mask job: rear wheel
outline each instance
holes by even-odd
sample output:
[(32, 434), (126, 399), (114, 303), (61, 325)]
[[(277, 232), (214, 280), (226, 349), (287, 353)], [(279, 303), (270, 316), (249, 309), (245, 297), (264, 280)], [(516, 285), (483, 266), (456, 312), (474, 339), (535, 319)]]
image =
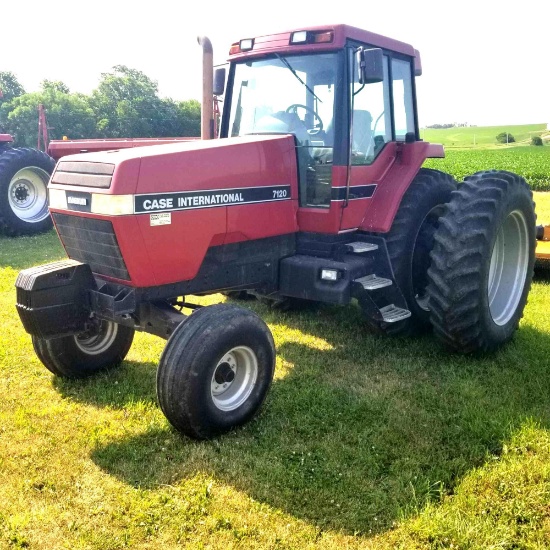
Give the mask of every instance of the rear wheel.
[(466, 178), (453, 198), (436, 234), (429, 277), (429, 288), (431, 319), (436, 334), (448, 347), (463, 353), (494, 350), (512, 338), (522, 316), (531, 283), (535, 258), (535, 217), (531, 191), (523, 178), (510, 172), (492, 170), (477, 173)]
[(225, 432), (248, 421), (256, 414), (264, 400), (273, 377), (275, 361), (275, 351), (272, 336), (267, 326), (255, 313), (234, 305), (220, 304), (203, 308), (194, 313), (178, 326), (168, 341), (160, 360), (157, 375), (157, 393), (160, 406), (170, 423), (177, 429), (192, 438), (205, 439)]
[(109, 321), (95, 320), (86, 332), (73, 336), (69, 336), (47, 340), (33, 336), (33, 345), (37, 355), (47, 369), (57, 376), (72, 378), (83, 378), (119, 365), (127, 354), (132, 344), (134, 333), (133, 329)]
[(439, 220), (444, 211), (445, 205), (450, 199), (452, 193), (456, 188), (456, 182), (449, 174), (431, 169), (421, 169), (404, 195), (390, 231), (385, 237), (389, 256), (395, 279), (408, 305), (411, 314), (410, 318), (394, 323), (377, 322), (367, 318), (368, 325), (376, 331), (396, 335), (406, 335), (420, 333), (430, 328), (428, 303), (426, 289), (428, 282), (427, 274), (430, 263), (430, 252), (433, 246), (433, 236), (439, 225)]
[(51, 229), (52, 223), (48, 209), (47, 186), (48, 182), (55, 165), (55, 161), (45, 153), (34, 149), (26, 148), (16, 148), (12, 149), (6, 149), (0, 157), (0, 231), (10, 236), (39, 233)]

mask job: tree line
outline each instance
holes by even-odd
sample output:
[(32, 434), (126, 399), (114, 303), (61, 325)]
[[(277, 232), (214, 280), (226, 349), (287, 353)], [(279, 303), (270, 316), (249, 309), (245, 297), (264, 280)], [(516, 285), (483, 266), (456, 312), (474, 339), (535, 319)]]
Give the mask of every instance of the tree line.
[(173, 137), (200, 136), (200, 103), (196, 100), (179, 101), (158, 97), (158, 84), (140, 71), (117, 64), (110, 72), (102, 73), (98, 86), (90, 95), (71, 92), (62, 81), (42, 80), (39, 91), (27, 93), (12, 72), (0, 72), (0, 133), (12, 134), (16, 146), (36, 146), (38, 130), (38, 105), (43, 104), (46, 111), (50, 139), (62, 139), (64, 135), (71, 139), (138, 137)]

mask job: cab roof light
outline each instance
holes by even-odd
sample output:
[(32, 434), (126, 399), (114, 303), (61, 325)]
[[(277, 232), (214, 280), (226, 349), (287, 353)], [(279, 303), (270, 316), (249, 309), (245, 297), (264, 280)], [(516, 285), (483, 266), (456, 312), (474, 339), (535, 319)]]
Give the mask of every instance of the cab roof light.
[(254, 41), (254, 39), (242, 39), (240, 42), (240, 50), (243, 51), (249, 51), (253, 49)]
[(291, 33), (291, 37), (290, 40), (290, 44), (306, 44), (308, 41), (308, 32), (306, 31), (299, 31)]
[(324, 32), (320, 32), (312, 33), (313, 37), (313, 42), (316, 43), (331, 43), (333, 40), (333, 32), (331, 31), (328, 31)]
[(296, 31), (291, 34), (290, 40), (290, 44), (295, 45), (303, 44), (328, 43), (332, 43), (334, 35), (332, 31), (303, 31)]
[(231, 55), (252, 50), (254, 45), (254, 39), (253, 38), (249, 39), (243, 39), (238, 42), (232, 44), (230, 48), (229, 55)]

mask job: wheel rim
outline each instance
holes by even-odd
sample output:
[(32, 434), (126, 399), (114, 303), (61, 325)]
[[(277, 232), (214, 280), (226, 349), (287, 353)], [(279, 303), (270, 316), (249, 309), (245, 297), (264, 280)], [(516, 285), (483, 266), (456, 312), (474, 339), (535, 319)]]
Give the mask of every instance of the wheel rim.
[(98, 355), (108, 350), (114, 342), (118, 332), (118, 324), (108, 321), (101, 321), (93, 328), (74, 337), (77, 347), (84, 353), (88, 355)]
[(527, 223), (524, 214), (518, 209), (509, 214), (499, 229), (491, 257), (488, 282), (488, 295), (490, 312), (494, 322), (500, 326), (505, 325), (514, 315), (524, 290), (529, 261), (529, 233)]
[(11, 209), (19, 219), (28, 223), (36, 223), (45, 219), (49, 214), (47, 196), (47, 184), (49, 180), (49, 174), (40, 168), (36, 167), (27, 167), (18, 171), (13, 177), (10, 182), (8, 190), (8, 198)]
[(256, 383), (258, 375), (258, 360), (255, 353), (249, 348), (244, 346), (240, 346), (232, 349), (223, 356), (215, 367), (211, 382), (211, 395), (214, 405), (219, 409), (223, 411), (233, 411), (242, 405), (249, 397)]

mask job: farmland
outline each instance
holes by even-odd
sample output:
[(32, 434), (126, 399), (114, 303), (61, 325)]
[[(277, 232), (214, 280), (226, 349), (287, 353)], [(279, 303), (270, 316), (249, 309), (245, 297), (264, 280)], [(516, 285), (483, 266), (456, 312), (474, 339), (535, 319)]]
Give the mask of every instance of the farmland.
[(515, 141), (512, 145), (530, 145), (532, 137), (537, 136), (546, 137), (550, 134), (547, 130), (547, 124), (533, 124), (529, 125), (517, 125), (477, 127), (473, 126), (467, 127), (456, 127), (441, 129), (426, 128), (421, 130), (421, 138), (425, 141), (444, 144), (447, 149), (452, 148), (482, 148), (507, 147), (497, 143), (496, 136), (502, 133), (509, 133), (514, 137)]
[[(546, 548), (550, 546), (550, 424), (548, 355), (550, 351), (549, 281), (544, 275), (536, 279), (521, 327), (512, 343), (494, 355), (475, 358), (451, 355), (438, 346), (431, 335), (415, 339), (393, 339), (371, 335), (362, 323), (358, 308), (325, 306), (290, 312), (275, 311), (258, 302), (243, 302), (266, 320), (274, 335), (278, 356), (274, 383), (262, 412), (251, 424), (214, 441), (193, 442), (175, 433), (155, 404), (155, 369), (164, 341), (147, 334), (138, 334), (122, 368), (80, 382), (54, 378), (39, 362), (15, 312), (14, 280), (19, 269), (64, 257), (54, 232), (39, 236), (15, 239), (0, 238), (0, 326), (0, 548), (74, 549), (239, 548), (275, 549)], [(429, 165), (452, 172), (457, 177), (487, 167), (511, 168), (513, 160), (532, 185), (537, 180), (526, 171), (541, 162), (547, 148), (525, 148), (527, 156), (517, 161), (520, 149), (506, 149), (485, 164), (488, 152), (451, 152), (446, 159), (432, 159)], [(534, 194), (540, 219), (550, 220), (550, 193)], [(205, 305), (226, 299), (219, 295), (195, 298)]]

